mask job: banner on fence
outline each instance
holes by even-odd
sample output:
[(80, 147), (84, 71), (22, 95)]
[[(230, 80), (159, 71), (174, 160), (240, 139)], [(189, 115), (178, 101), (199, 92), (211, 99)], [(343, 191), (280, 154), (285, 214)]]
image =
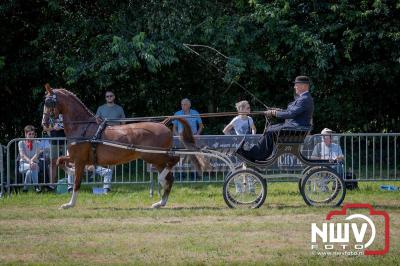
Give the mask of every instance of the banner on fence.
[[(197, 139), (197, 145), (200, 147), (206, 147), (230, 155), (233, 162), (238, 165), (241, 163), (233, 154), (245, 136), (237, 136), (213, 135), (208, 136), (204, 135)], [(279, 157), (275, 163), (267, 168), (270, 170), (285, 170), (294, 171), (303, 169), (304, 167), (300, 160), (291, 154), (284, 154)], [(185, 172), (196, 171), (189, 160), (188, 156), (182, 156), (178, 164), (174, 168), (174, 172)], [(225, 171), (230, 169), (223, 161), (209, 157), (208, 159), (213, 171)], [(259, 135), (246, 135), (246, 140), (251, 146), (255, 144), (261, 136)], [(179, 138), (175, 137), (173, 147), (176, 148), (184, 148)], [(158, 172), (152, 165), (148, 164), (147, 163), (147, 171), (152, 172)], [(309, 149), (305, 146), (302, 151), (310, 153)]]

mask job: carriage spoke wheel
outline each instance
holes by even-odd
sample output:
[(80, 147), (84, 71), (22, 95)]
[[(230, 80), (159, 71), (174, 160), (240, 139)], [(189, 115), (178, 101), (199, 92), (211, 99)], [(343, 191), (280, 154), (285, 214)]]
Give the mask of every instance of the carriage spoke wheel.
[(312, 171), (307, 174), (302, 181), (301, 187), (300, 187), (302, 196), (307, 205), (314, 206), (339, 206), (343, 201), (345, 197), (346, 191), (345, 182), (344, 184), (343, 178), (339, 176), (336, 172), (331, 169), (324, 168), (320, 168)]
[(258, 173), (253, 170), (247, 169), (241, 169), (230, 174), (225, 180), (223, 190), (223, 196), (226, 203), (229, 207), (234, 208), (257, 208), (261, 206), (264, 202), (266, 197), (267, 191), (267, 187), (266, 180)]

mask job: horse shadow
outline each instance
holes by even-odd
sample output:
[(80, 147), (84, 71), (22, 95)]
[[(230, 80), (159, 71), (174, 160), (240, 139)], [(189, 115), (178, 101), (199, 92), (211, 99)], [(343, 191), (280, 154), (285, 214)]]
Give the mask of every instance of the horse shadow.
[[(171, 206), (173, 207), (166, 207), (161, 209), (157, 209), (150, 207), (132, 207), (128, 208), (110, 207), (92, 207), (87, 210), (93, 210), (97, 211), (101, 210), (106, 211), (148, 211), (148, 212), (158, 210), (168, 211), (185, 210), (199, 211), (210, 210), (234, 210), (236, 209), (231, 209), (225, 206), (218, 207), (212, 206), (175, 206), (177, 207)], [(274, 203), (270, 204), (267, 204), (259, 209), (285, 210), (283, 209), (303, 209), (309, 211), (321, 209), (335, 210), (342, 209), (343, 205), (336, 207), (331, 208), (327, 207), (309, 207), (305, 205), (297, 205), (279, 204)], [(383, 210), (393, 210), (398, 211), (399, 207), (395, 205), (380, 204), (378, 205), (373, 205), (374, 209)], [(238, 208), (239, 210), (243, 210), (243, 208)]]
[(200, 206), (186, 207), (178, 206), (176, 207), (167, 207), (159, 209), (157, 209), (150, 207), (132, 207), (128, 208), (110, 207), (96, 207), (88, 208), (88, 210), (92, 210), (99, 211), (97, 210), (120, 211), (155, 211), (162, 210), (166, 211), (185, 210), (220, 210), (229, 209), (226, 207), (212, 207), (206, 206), (202, 207)]

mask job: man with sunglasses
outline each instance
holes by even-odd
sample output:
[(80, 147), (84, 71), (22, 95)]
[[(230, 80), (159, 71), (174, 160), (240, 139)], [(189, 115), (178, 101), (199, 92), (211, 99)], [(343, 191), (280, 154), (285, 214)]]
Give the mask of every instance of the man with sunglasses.
[[(123, 108), (115, 103), (115, 95), (112, 91), (107, 91), (105, 95), (106, 101), (106, 103), (97, 108), (96, 117), (104, 118), (109, 119), (121, 119), (125, 118), (125, 114)], [(111, 121), (106, 123), (109, 125), (116, 125), (123, 124), (123, 122), (122, 122)]]

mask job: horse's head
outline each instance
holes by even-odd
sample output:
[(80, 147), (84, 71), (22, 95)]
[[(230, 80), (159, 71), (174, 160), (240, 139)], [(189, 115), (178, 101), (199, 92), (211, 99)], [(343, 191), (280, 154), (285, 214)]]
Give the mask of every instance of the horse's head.
[(60, 111), (58, 107), (57, 95), (56, 94), (50, 86), (49, 84), (45, 84), (46, 93), (44, 101), (43, 114), (42, 121), (42, 125), (47, 128), (52, 124), (55, 118), (59, 115)]

